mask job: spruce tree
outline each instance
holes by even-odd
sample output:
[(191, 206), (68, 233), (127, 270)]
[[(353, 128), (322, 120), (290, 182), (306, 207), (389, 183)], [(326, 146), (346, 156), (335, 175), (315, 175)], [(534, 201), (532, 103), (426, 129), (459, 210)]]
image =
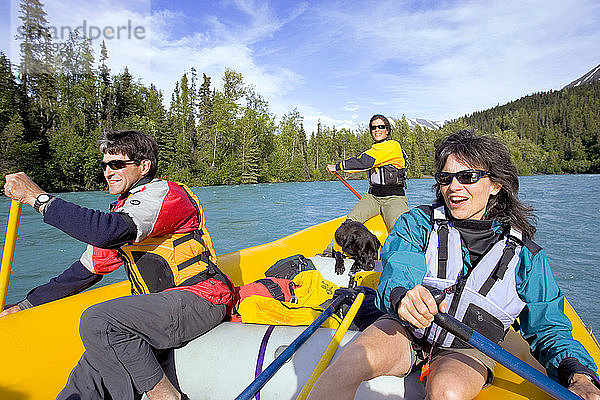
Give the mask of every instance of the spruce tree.
[(105, 64), (109, 57), (105, 41), (103, 40), (101, 44), (100, 51), (98, 74), (99, 83), (98, 88), (100, 102), (99, 107), (100, 113), (99, 117), (103, 124), (107, 128), (112, 128), (112, 118), (114, 107), (114, 96), (110, 72), (110, 68)]
[(21, 87), (20, 115), (24, 127), (23, 140), (37, 150), (26, 169), (33, 178), (43, 185), (47, 182), (48, 175), (44, 170), (44, 163), (52, 157), (49, 148), (48, 132), (56, 123), (56, 108), (57, 100), (55, 72), (53, 66), (54, 57), (50, 32), (43, 5), (39, 0), (22, 0), (19, 9), (19, 19), (23, 22), (19, 28), (20, 50), (21, 61), (19, 67), (19, 76)]

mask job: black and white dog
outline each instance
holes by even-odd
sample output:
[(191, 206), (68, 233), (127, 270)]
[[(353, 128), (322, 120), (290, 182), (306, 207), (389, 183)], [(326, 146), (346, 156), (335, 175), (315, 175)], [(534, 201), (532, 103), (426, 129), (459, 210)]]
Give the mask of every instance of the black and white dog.
[[(352, 277), (357, 272), (361, 270), (369, 271), (374, 269), (374, 262), (378, 257), (378, 251), (381, 245), (376, 236), (372, 233), (361, 223), (348, 219), (341, 224), (335, 233), (335, 240), (341, 247), (343, 252), (347, 253), (354, 261), (349, 273)], [(345, 270), (344, 261), (340, 252), (334, 251), (334, 257), (336, 258), (335, 271), (340, 276)]]

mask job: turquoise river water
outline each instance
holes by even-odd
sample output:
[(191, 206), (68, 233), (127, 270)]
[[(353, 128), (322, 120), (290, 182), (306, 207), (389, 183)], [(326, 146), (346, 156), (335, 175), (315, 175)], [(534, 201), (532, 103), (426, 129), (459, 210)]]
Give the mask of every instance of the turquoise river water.
[[(556, 278), (567, 298), (587, 325), (597, 334), (600, 330), (598, 278), (600, 269), (600, 175), (522, 176), (520, 197), (535, 207), (538, 218), (536, 242), (546, 250)], [(346, 214), (356, 201), (355, 196), (338, 181), (203, 187), (193, 188), (203, 205), (208, 226), (218, 255), (274, 240), (308, 227)], [(7, 301), (11, 304), (22, 299), (32, 287), (44, 283), (61, 272), (80, 256), (86, 246), (54, 228), (43, 223), (41, 217), (28, 206), (23, 206)], [(61, 193), (60, 197), (86, 207), (106, 210), (114, 198), (106, 192), (85, 192), (81, 193)], [(408, 182), (407, 194), (410, 207), (430, 203), (433, 198), (432, 185), (434, 179), (413, 179)], [(0, 235), (3, 245), (10, 200), (3, 196), (0, 200)], [(125, 273), (120, 270), (102, 279), (101, 285), (125, 279)], [(367, 182), (363, 180), (350, 182), (361, 194), (367, 190)]]

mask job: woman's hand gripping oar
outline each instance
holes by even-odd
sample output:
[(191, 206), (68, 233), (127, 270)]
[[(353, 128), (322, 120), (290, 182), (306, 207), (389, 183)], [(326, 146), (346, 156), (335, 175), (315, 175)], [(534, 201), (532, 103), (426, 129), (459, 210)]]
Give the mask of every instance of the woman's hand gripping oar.
[(333, 337), (329, 343), (325, 351), (312, 372), (297, 398), (297, 400), (305, 400), (310, 392), (315, 383), (321, 374), (326, 368), (334, 355), (342, 339), (356, 315), (364, 299), (364, 293), (360, 292), (356, 297), (343, 320), (341, 324), (336, 331)]
[[(434, 316), (434, 322), (442, 328), (490, 357), (510, 370), (538, 387), (555, 398), (561, 400), (581, 400), (581, 398), (566, 388), (562, 386), (528, 364), (513, 355), (485, 337), (447, 313), (438, 312)], [(429, 289), (438, 304), (445, 298), (445, 293), (440, 290), (434, 289)]]
[(7, 228), (0, 271), (0, 313), (4, 309), (9, 283), (12, 264), (16, 242), (17, 235), (22, 206), (20, 202), (13, 200), (10, 208)]

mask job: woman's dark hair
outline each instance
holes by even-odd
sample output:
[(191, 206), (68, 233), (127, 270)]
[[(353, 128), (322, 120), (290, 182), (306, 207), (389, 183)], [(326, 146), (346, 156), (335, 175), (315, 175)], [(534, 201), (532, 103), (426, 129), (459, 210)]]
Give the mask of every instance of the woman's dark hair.
[(104, 154), (121, 154), (126, 155), (130, 159), (139, 162), (146, 159), (151, 161), (151, 165), (147, 177), (154, 178), (156, 175), (158, 167), (158, 146), (154, 139), (148, 135), (136, 130), (105, 130), (98, 141), (100, 150)]
[[(519, 184), (517, 170), (510, 158), (508, 148), (496, 138), (489, 136), (476, 136), (472, 130), (461, 130), (445, 138), (437, 146), (435, 152), (435, 164), (436, 172), (442, 171), (449, 156), (454, 155), (458, 160), (475, 168), (490, 172), (489, 178), (494, 182), (500, 183), (502, 187), (496, 195), (491, 195), (488, 201), (484, 218), (489, 220), (493, 219), (512, 226), (520, 230), (526, 238), (533, 239), (536, 229), (534, 225), (536, 219), (533, 213), (533, 208), (521, 201), (518, 197)], [(434, 187), (437, 202), (444, 202), (439, 183), (435, 183)]]
[(383, 115), (379, 114), (376, 114), (372, 116), (369, 122), (369, 131), (373, 121), (377, 119), (382, 119), (380, 120), (384, 121), (384, 125), (386, 126), (387, 130), (388, 137), (391, 136), (392, 131), (392, 127), (388, 119), (388, 118)]

